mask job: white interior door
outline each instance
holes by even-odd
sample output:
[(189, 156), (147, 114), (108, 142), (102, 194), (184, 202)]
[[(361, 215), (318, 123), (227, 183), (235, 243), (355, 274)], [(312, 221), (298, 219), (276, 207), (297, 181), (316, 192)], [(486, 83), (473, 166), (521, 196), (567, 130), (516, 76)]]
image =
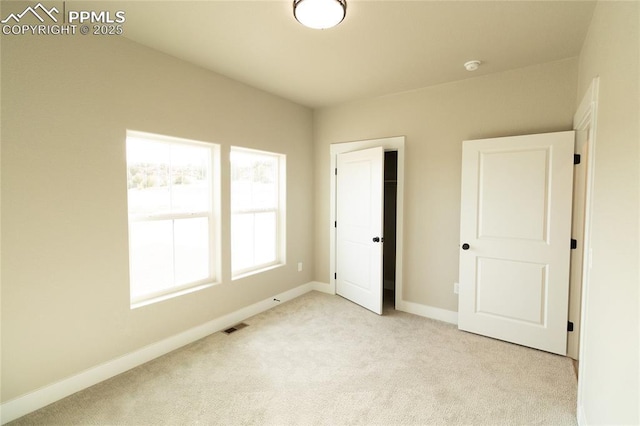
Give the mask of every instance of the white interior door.
[(337, 162), (336, 191), (337, 195), (336, 214), (336, 293), (378, 314), (382, 314), (383, 287), (382, 282), (382, 266), (383, 246), (382, 242), (383, 224), (383, 192), (384, 152), (383, 147), (379, 147), (359, 151), (337, 154)]
[(556, 133), (467, 141), (463, 143), (462, 173), (460, 278), (459, 301), (459, 329), (563, 355), (567, 349), (567, 328), (572, 196), (574, 131)]

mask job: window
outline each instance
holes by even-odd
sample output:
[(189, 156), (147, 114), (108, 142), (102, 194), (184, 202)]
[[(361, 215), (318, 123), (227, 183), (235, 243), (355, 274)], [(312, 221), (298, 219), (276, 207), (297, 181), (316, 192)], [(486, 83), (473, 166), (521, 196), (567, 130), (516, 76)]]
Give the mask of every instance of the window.
[(256, 151), (232, 147), (231, 152), (231, 227), (232, 273), (234, 278), (268, 268), (285, 262), (284, 244), (285, 226), (285, 193), (284, 189), (285, 175), (285, 155)]
[(129, 131), (126, 139), (129, 230), (130, 296), (132, 305), (141, 304), (213, 283), (216, 276), (215, 257), (218, 235), (217, 215), (219, 190), (217, 176), (220, 148), (216, 145), (162, 136)]

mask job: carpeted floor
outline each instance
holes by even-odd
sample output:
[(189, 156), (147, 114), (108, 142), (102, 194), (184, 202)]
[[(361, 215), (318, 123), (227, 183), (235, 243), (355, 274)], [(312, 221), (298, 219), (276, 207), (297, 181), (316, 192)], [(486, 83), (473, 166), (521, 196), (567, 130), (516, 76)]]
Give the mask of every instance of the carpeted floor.
[(194, 424), (217, 425), (499, 425), (575, 425), (576, 381), (570, 359), (458, 331), (455, 326), (388, 309), (383, 316), (378, 316), (337, 296), (312, 292), (245, 321), (249, 326), (230, 335), (217, 333), (19, 419), (11, 425), (47, 424), (75, 425), (187, 425)]

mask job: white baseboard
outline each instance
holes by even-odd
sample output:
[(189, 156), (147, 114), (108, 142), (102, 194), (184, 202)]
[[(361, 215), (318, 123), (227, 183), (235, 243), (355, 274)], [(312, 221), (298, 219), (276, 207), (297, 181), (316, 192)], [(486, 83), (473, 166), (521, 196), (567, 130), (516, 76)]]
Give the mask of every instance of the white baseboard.
[[(458, 314), (457, 312), (415, 303), (402, 300), (396, 302), (396, 309), (413, 314), (457, 325), (458, 323)], [(321, 282), (311, 282), (312, 289), (321, 292), (329, 294), (336, 294), (334, 286), (330, 284)]]
[[(27, 394), (0, 404), (0, 423), (4, 424), (52, 403), (63, 398), (101, 382), (211, 334), (227, 328), (244, 320), (274, 307), (278, 304), (291, 300), (313, 290), (327, 292), (329, 286), (322, 283), (310, 282), (238, 310), (135, 351), (91, 368), (75, 375), (43, 387)], [(276, 302), (274, 298), (280, 301)]]
[(309, 283), (312, 287), (313, 290), (328, 294), (335, 295), (335, 289), (331, 284), (315, 281), (317, 282), (313, 282)]
[(396, 309), (406, 312), (425, 317), (457, 325), (458, 323), (458, 314), (457, 312), (411, 302), (403, 300), (396, 301)]

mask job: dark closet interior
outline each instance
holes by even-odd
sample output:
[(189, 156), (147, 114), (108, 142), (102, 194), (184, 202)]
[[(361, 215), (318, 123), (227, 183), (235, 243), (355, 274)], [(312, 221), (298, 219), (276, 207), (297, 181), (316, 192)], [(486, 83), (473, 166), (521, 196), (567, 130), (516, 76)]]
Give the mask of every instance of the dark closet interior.
[(383, 275), (384, 303), (393, 307), (395, 303), (396, 248), (396, 215), (397, 193), (397, 151), (385, 151), (384, 168), (384, 223), (383, 236), (384, 240), (383, 251)]

